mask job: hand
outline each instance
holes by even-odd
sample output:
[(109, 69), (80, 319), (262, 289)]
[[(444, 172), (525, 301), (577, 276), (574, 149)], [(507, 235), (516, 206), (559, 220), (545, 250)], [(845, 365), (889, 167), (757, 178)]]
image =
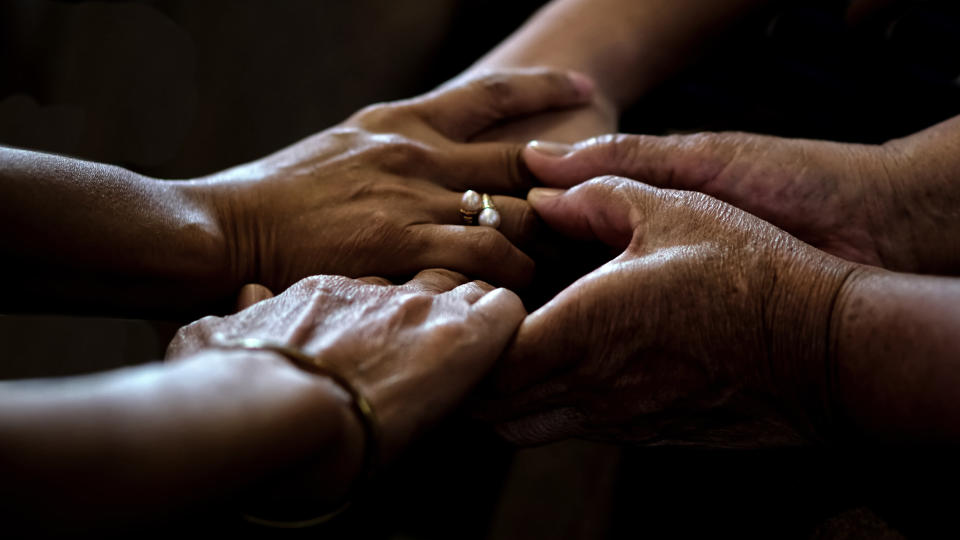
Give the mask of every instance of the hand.
[(498, 423), (501, 433), (517, 443), (535, 444), (573, 436), (624, 441), (697, 443), (726, 446), (780, 444), (817, 436), (828, 412), (823, 409), (828, 335), (834, 297), (857, 266), (807, 246), (765, 222), (703, 194), (660, 189), (622, 178), (605, 176), (566, 191), (534, 189), (528, 199), (546, 224), (573, 238), (599, 240), (624, 251), (619, 256), (578, 281), (525, 319), (497, 371), (495, 386), (500, 395), (484, 407), (483, 416)]
[(960, 122), (953, 121), (906, 139), (879, 146), (788, 139), (740, 133), (709, 133), (665, 137), (610, 135), (582, 142), (568, 148), (545, 147), (561, 155), (535, 151), (543, 146), (533, 145), (524, 154), (528, 167), (544, 184), (564, 188), (601, 174), (619, 174), (661, 187), (702, 191), (767, 220), (819, 248), (852, 261), (905, 271), (951, 272), (960, 270), (960, 245), (956, 241), (960, 221), (955, 217), (960, 188), (951, 175), (960, 166), (955, 149), (960, 131)]
[[(248, 338), (260, 338), (288, 345), (320, 358), (343, 374), (370, 400), (382, 425), (383, 457), (389, 459), (412, 438), (454, 408), (489, 369), (526, 314), (521, 302), (514, 293), (476, 281), (467, 283), (465, 277), (445, 270), (426, 270), (403, 286), (393, 286), (381, 278), (350, 279), (342, 277), (321, 276), (304, 279), (277, 297), (259, 301), (238, 314), (223, 318), (207, 317), (181, 329), (168, 347), (167, 359), (183, 358), (225, 342)], [(250, 296), (269, 297), (270, 293), (261, 289)]]
[(257, 282), (279, 290), (305, 276), (315, 274), (409, 276), (425, 268), (444, 267), (515, 287), (525, 284), (531, 277), (533, 262), (517, 248), (529, 237), (534, 218), (524, 200), (511, 197), (494, 197), (502, 218), (500, 229), (462, 226), (459, 214), (461, 194), (468, 189), (505, 195), (524, 189), (529, 181), (518, 160), (522, 147), (515, 144), (463, 144), (475, 134), (494, 123), (516, 116), (588, 102), (592, 86), (583, 76), (548, 70), (517, 70), (484, 75), (414, 99), (368, 107), (339, 126), (312, 136), (269, 157), (195, 182), (199, 195), (214, 209), (225, 232), (229, 273), (239, 283)]

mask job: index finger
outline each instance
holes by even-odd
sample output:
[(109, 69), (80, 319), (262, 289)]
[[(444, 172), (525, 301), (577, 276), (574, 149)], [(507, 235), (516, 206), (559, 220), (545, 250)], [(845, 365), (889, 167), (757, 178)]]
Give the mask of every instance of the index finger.
[(521, 299), (514, 293), (508, 289), (500, 288), (484, 295), (471, 306), (470, 318), (478, 321), (486, 329), (485, 338), (481, 343), (490, 348), (494, 358), (498, 357), (514, 335), (527, 314)]
[(455, 81), (452, 86), (439, 89), (413, 102), (410, 108), (439, 132), (451, 139), (462, 142), (500, 121), (513, 117), (527, 115), (551, 109), (585, 104), (592, 98), (594, 83), (583, 74), (543, 68), (498, 71), (464, 81)]
[[(611, 317), (625, 316), (622, 309), (613, 309), (625, 302), (624, 295), (630, 287), (624, 276), (610, 275), (614, 267), (609, 263), (577, 281), (535, 312), (526, 317), (518, 329), (516, 337), (504, 354), (494, 378), (497, 391), (509, 394), (524, 389), (580, 362), (588, 362), (593, 358), (604, 357), (609, 343), (614, 343), (622, 337), (617, 335), (615, 325), (608, 323)], [(610, 288), (611, 282), (619, 285)]]

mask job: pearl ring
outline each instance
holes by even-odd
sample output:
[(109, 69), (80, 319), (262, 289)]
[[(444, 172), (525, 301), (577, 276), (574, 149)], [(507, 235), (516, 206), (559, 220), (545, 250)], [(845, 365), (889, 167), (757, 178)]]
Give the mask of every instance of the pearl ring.
[(493, 228), (498, 228), (501, 221), (500, 215), (493, 202), (492, 198), (487, 194), (481, 195), (475, 191), (471, 190), (467, 190), (463, 195), (461, 201), (460, 216), (465, 225), (478, 225)]

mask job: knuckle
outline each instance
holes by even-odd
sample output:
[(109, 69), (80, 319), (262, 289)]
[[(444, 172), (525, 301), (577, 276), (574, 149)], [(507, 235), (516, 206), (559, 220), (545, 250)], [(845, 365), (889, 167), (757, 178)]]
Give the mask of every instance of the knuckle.
[(367, 276), (357, 280), (370, 285), (383, 286), (393, 285), (388, 279), (382, 277), (376, 276)]
[(192, 347), (198, 347), (210, 343), (215, 328), (220, 325), (221, 317), (212, 316), (206, 316), (180, 328), (176, 333), (168, 345), (168, 356), (180, 355), (190, 351)]
[(655, 189), (640, 182), (614, 175), (605, 175), (591, 180), (572, 189), (573, 192), (582, 191), (582, 196), (586, 198), (591, 206), (601, 206), (615, 200), (625, 200), (637, 205), (643, 200), (642, 196), (644, 192)]
[(488, 73), (475, 81), (480, 87), (480, 89), (494, 98), (509, 98), (513, 93), (514, 89), (511, 75), (503, 72), (497, 72), (493, 73)]
[[(406, 226), (399, 232), (398, 239), (396, 246), (400, 252), (408, 255), (421, 254), (428, 251), (434, 247), (434, 240), (428, 235), (423, 234), (408, 226)], [(409, 264), (411, 258), (407, 257)]]
[(508, 184), (507, 190), (516, 191), (524, 187), (529, 183), (528, 179), (530, 175), (525, 168), (522, 156), (524, 147), (519, 145), (509, 145), (504, 147), (500, 151), (500, 159), (502, 163), (501, 170), (505, 171)]
[(439, 268), (425, 269), (421, 274), (423, 277), (432, 279), (436, 281), (457, 284), (463, 283), (467, 279), (461, 274), (451, 270)]
[(415, 116), (414, 105), (404, 101), (385, 102), (368, 105), (350, 117), (347, 123), (359, 126), (372, 131), (389, 131), (407, 124)]
[(325, 131), (324, 133), (336, 142), (338, 147), (343, 148), (352, 148), (357, 146), (359, 142), (365, 135), (364, 131), (354, 126), (346, 125), (340, 125)]
[(495, 290), (495, 287), (487, 282), (482, 280), (476, 280), (472, 282), (475, 285), (485, 294)]
[(489, 73), (476, 80), (472, 83), (480, 95), (485, 99), (492, 110), (496, 112), (509, 108), (509, 104), (515, 99), (516, 89), (511, 76), (505, 73)]
[[(685, 174), (689, 179), (687, 186), (694, 189), (709, 189), (710, 184), (730, 171), (731, 165), (738, 161), (742, 161), (746, 154), (754, 151), (757, 140), (754, 136), (740, 132), (703, 132), (684, 136), (676, 136), (671, 142), (677, 154), (689, 158), (683, 161)], [(747, 157), (747, 162), (754, 163), (755, 159)], [(757, 160), (761, 166), (765, 160)]]
[(480, 260), (487, 261), (497, 261), (501, 262), (510, 258), (513, 253), (513, 246), (502, 234), (493, 229), (483, 228), (477, 239), (477, 243), (475, 253)]
[(383, 208), (377, 208), (369, 213), (366, 217), (364, 226), (356, 229), (353, 235), (354, 245), (363, 246), (379, 245), (383, 243), (385, 239), (391, 236), (390, 233), (394, 227), (394, 217), (393, 213)]
[(608, 141), (603, 147), (605, 151), (604, 157), (606, 162), (622, 169), (629, 168), (641, 161), (642, 157), (641, 152), (642, 140), (632, 136), (623, 134), (613, 134), (608, 136)]
[(400, 172), (422, 169), (433, 160), (432, 151), (422, 144), (398, 135), (391, 135), (371, 148), (367, 154), (369, 158), (386, 170)]
[(545, 82), (555, 95), (561, 94), (566, 95), (576, 95), (577, 92), (566, 72), (549, 68), (544, 68), (540, 74), (541, 79)]
[(487, 291), (479, 282), (475, 281), (470, 281), (468, 282), (464, 282), (459, 286), (463, 288), (467, 296), (474, 297), (478, 298), (484, 295)]
[(301, 279), (287, 290), (294, 299), (315, 299), (327, 295), (344, 287), (353, 280), (349, 278), (341, 276), (319, 275), (315, 275)]
[(532, 237), (537, 227), (539, 220), (535, 212), (530, 204), (523, 201), (515, 220), (516, 233), (519, 238), (524, 239)]
[(729, 133), (723, 134), (712, 132), (700, 132), (687, 135), (676, 135), (668, 137), (668, 139), (673, 139), (677, 148), (690, 150), (699, 153), (707, 153), (714, 152), (720, 147), (723, 142), (730, 139), (732, 134)]
[(363, 108), (352, 116), (348, 121), (364, 126), (369, 126), (376, 125), (391, 115), (392, 107), (387, 103), (374, 103)]
[(408, 293), (400, 296), (396, 298), (398, 309), (404, 320), (417, 320), (422, 322), (433, 308), (433, 295), (425, 293)]
[(431, 325), (436, 337), (441, 341), (452, 344), (455, 343), (462, 344), (466, 341), (471, 342), (479, 341), (479, 333), (473, 328), (466, 324), (466, 320), (464, 316), (446, 315), (443, 320)]
[(292, 287), (302, 291), (312, 291), (320, 289), (329, 281), (329, 276), (322, 276), (316, 275), (307, 277), (301, 280)]
[(740, 150), (749, 150), (755, 148), (764, 138), (753, 134), (733, 131), (729, 132), (703, 132), (687, 135), (671, 136), (676, 141), (675, 145), (678, 149), (688, 151), (702, 159), (726, 160), (732, 158), (734, 153)]
[(587, 195), (600, 196), (611, 195), (622, 188), (622, 186), (629, 183), (629, 179), (614, 175), (603, 175), (592, 179), (580, 186), (575, 187), (574, 190), (583, 190)]

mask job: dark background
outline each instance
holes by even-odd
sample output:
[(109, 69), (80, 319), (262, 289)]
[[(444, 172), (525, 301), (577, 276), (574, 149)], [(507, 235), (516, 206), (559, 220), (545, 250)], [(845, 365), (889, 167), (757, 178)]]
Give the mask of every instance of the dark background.
[[(81, 1), (7, 0), (0, 4), (0, 143), (108, 162), (166, 179), (198, 176), (259, 157), (338, 122), (369, 103), (417, 95), (459, 72), (511, 32), (540, 4), (532, 1), (376, 0), (208, 0)], [(478, 425), (443, 429), (415, 449), (347, 517), (315, 534), (330, 537), (429, 538), (630, 538), (640, 536), (843, 537), (955, 536), (954, 498), (933, 493), (957, 484), (951, 457), (871, 448), (728, 452), (681, 449), (627, 449), (573, 442), (516, 453)], [(957, 79), (960, 74), (960, 18), (956, 2), (894, 2), (893, 7), (851, 29), (840, 16), (844, 2), (787, 2), (749, 19), (684, 74), (647, 97), (624, 116), (623, 131), (658, 133), (707, 129), (731, 129), (876, 143), (909, 133), (960, 112)], [(79, 373), (159, 358), (178, 321), (166, 322), (0, 315), (0, 350), (5, 378)], [(169, 528), (258, 534), (237, 526), (232, 514), (168, 524)]]

